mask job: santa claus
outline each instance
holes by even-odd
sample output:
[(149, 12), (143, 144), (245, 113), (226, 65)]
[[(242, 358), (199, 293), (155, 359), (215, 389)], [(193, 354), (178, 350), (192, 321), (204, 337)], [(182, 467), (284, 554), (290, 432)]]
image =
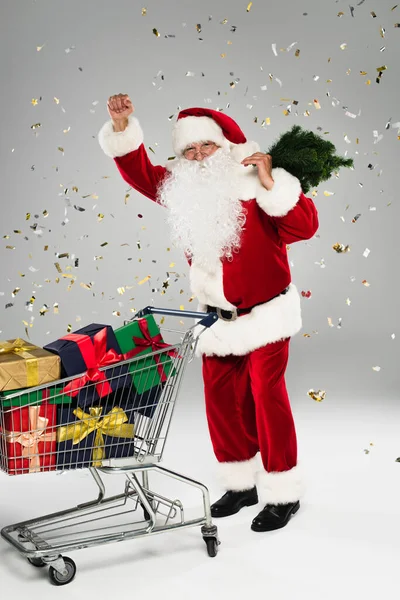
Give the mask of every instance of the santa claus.
[(191, 292), (199, 299), (201, 312), (218, 312), (219, 320), (200, 336), (198, 348), (202, 358), (206, 410), (211, 440), (226, 493), (212, 505), (213, 518), (233, 515), (244, 507), (257, 504), (260, 498), (265, 508), (252, 520), (253, 531), (267, 531), (284, 527), (299, 509), (302, 485), (297, 459), (296, 432), (285, 382), (290, 338), (302, 328), (300, 295), (291, 280), (286, 245), (311, 238), (318, 229), (317, 210), (312, 200), (303, 194), (298, 180), (283, 169), (273, 168), (270, 156), (260, 152), (258, 143), (248, 141), (234, 120), (221, 112), (204, 108), (191, 108), (180, 112), (172, 132), (173, 146), (176, 158), (164, 166), (151, 164), (145, 148), (142, 130), (128, 95), (119, 94), (108, 98), (108, 109), (111, 119), (101, 129), (98, 138), (103, 151), (114, 160), (124, 180), (143, 195), (167, 208), (174, 243), (184, 251), (189, 261)]

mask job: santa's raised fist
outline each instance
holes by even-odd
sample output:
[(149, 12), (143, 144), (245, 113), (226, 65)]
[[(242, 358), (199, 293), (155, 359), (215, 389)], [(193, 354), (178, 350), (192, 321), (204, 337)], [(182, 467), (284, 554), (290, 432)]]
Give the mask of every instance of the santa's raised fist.
[(127, 94), (120, 94), (114, 95), (109, 97), (107, 104), (107, 108), (110, 116), (113, 121), (120, 121), (126, 119), (133, 113), (134, 109), (132, 102)]

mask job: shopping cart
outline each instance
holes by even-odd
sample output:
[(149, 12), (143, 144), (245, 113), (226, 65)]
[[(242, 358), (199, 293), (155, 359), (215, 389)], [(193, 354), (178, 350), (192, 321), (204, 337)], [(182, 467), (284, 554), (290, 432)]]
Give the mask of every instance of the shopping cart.
[[(219, 543), (217, 528), (212, 523), (208, 488), (201, 483), (160, 466), (176, 401), (186, 366), (194, 356), (199, 336), (218, 319), (218, 315), (148, 307), (135, 314), (133, 321), (150, 314), (195, 319), (199, 321), (183, 333), (173, 329), (162, 329), (178, 336), (178, 342), (156, 352), (119, 362), (107, 368), (107, 381), (121, 384), (112, 395), (102, 397), (101, 383), (93, 383), (80, 387), (76, 387), (77, 375), (45, 385), (0, 396), (0, 469), (10, 475), (43, 471), (88, 468), (98, 488), (98, 497), (94, 500), (63, 511), (5, 527), (1, 532), (2, 537), (13, 546), (35, 567), (49, 566), (49, 580), (56, 585), (64, 585), (73, 580), (77, 566), (64, 552), (153, 535), (173, 530), (200, 526), (209, 557), (216, 557)], [(152, 471), (198, 489), (202, 495), (203, 513), (197, 518), (186, 520), (182, 503), (151, 490), (148, 479)], [(121, 474), (124, 482), (123, 493), (106, 497), (106, 486), (100, 474)], [(75, 397), (64, 392), (75, 381)], [(153, 384), (161, 369), (164, 375)], [(133, 386), (132, 367), (136, 378)]]

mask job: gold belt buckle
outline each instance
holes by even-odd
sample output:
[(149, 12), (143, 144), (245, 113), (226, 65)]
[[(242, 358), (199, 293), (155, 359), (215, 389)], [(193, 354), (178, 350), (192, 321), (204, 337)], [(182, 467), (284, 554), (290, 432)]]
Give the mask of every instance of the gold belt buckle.
[[(236, 307), (233, 311), (217, 308), (216, 311), (217, 314), (219, 319), (220, 319), (227, 322), (234, 321), (238, 318), (237, 311)], [(221, 314), (224, 312), (229, 312), (232, 314), (231, 318), (226, 318)]]

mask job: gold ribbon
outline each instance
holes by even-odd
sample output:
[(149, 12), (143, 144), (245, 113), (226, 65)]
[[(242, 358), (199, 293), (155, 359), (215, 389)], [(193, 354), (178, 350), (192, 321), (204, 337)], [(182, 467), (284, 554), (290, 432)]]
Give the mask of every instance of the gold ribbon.
[(29, 407), (29, 431), (25, 432), (12, 432), (6, 431), (6, 441), (12, 443), (18, 443), (23, 447), (22, 452), (22, 458), (29, 459), (29, 472), (32, 473), (41, 471), (41, 467), (39, 449), (39, 443), (51, 442), (57, 440), (56, 432), (46, 433), (46, 429), (49, 421), (49, 419), (39, 416), (40, 406), (36, 407)]
[(79, 407), (72, 412), (79, 419), (76, 423), (58, 427), (57, 438), (58, 443), (63, 442), (68, 440), (72, 440), (73, 445), (77, 445), (91, 433), (96, 431), (92, 455), (92, 467), (101, 467), (105, 456), (105, 445), (104, 436), (118, 437), (134, 439), (134, 424), (127, 424), (128, 418), (124, 411), (120, 407), (115, 407), (105, 416), (101, 419), (102, 406), (89, 408), (89, 414), (85, 412)]
[(27, 387), (33, 387), (39, 384), (38, 359), (28, 351), (36, 348), (36, 346), (27, 344), (20, 338), (16, 338), (13, 342), (7, 341), (0, 341), (0, 358), (2, 354), (16, 354), (26, 361), (26, 366)]

